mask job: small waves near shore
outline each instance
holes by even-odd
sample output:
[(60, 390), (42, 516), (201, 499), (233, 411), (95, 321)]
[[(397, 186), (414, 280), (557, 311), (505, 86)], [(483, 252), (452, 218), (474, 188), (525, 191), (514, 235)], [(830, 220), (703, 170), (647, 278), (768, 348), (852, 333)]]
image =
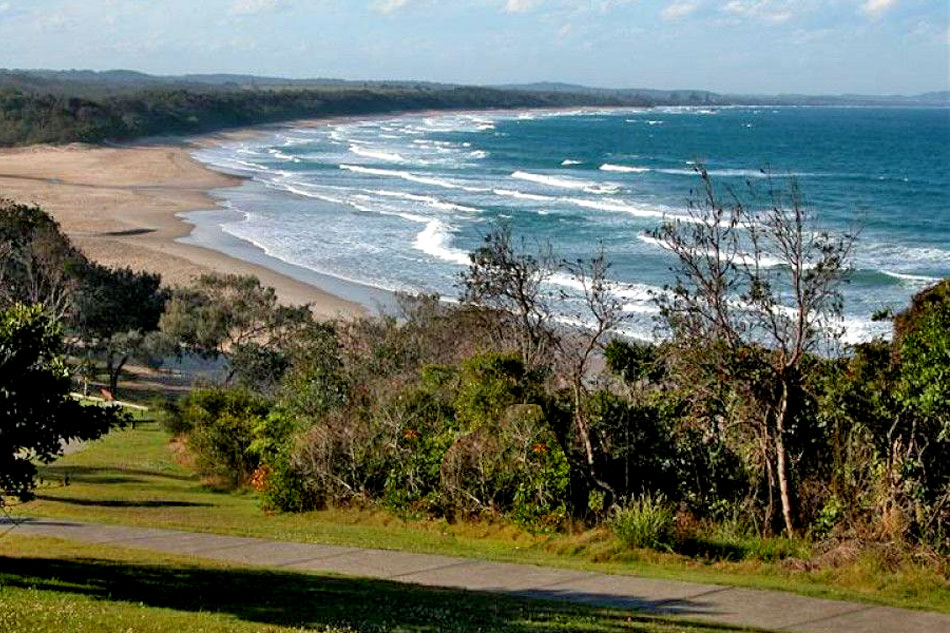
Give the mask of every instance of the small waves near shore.
[[(842, 231), (861, 226), (854, 271), (845, 293), (847, 341), (856, 342), (887, 333), (888, 325), (872, 321), (871, 314), (883, 308), (900, 309), (914, 293), (950, 273), (950, 117), (941, 109), (809, 108), (661, 108), (649, 110), (444, 114), (339, 122), (316, 127), (288, 128), (200, 149), (194, 156), (214, 168), (249, 178), (243, 186), (219, 192), (233, 212), (220, 222), (221, 231), (253, 244), (286, 264), (379, 289), (457, 295), (458, 276), (487, 230), (503, 221), (531, 243), (548, 241), (565, 260), (589, 256), (601, 242), (612, 260), (613, 288), (630, 314), (628, 333), (641, 338), (653, 337), (656, 295), (672, 280), (673, 255), (648, 236), (661, 222), (682, 217), (696, 181), (695, 166), (702, 162), (717, 183), (745, 195), (758, 196), (794, 177), (824, 229)], [(578, 289), (557, 276), (552, 282), (566, 295), (563, 319), (573, 319)]]

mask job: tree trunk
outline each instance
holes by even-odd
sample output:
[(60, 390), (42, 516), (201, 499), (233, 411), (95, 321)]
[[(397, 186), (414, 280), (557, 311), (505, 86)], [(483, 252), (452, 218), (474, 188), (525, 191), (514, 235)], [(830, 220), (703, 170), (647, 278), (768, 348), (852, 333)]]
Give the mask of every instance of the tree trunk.
[(117, 363), (113, 363), (112, 357), (110, 355), (107, 365), (109, 376), (110, 391), (115, 399), (118, 397), (117, 388), (122, 369), (128, 360), (128, 355), (124, 355)]
[(597, 475), (596, 458), (593, 448), (589, 427), (581, 409), (581, 398), (579, 386), (574, 385), (575, 409), (574, 415), (576, 428), (584, 450), (589, 477), (606, 495), (604, 506), (605, 511), (616, 499), (616, 492), (610, 484)]
[(776, 456), (776, 469), (783, 514), (787, 535), (792, 538), (795, 534), (792, 504), (789, 489), (788, 462), (784, 439), (789, 411), (789, 388), (787, 378), (782, 377), (781, 396), (778, 413), (776, 419), (776, 431), (774, 441)]

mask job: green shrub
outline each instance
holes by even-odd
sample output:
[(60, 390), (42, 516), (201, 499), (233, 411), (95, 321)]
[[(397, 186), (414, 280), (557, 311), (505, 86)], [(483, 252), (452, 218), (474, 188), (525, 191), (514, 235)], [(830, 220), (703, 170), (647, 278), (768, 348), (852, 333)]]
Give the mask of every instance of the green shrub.
[(610, 520), (610, 527), (621, 542), (628, 547), (637, 548), (670, 549), (673, 544), (675, 528), (675, 512), (664, 496), (645, 494), (631, 500), (624, 506), (615, 509)]
[(820, 538), (828, 536), (834, 529), (844, 516), (845, 507), (837, 497), (831, 496), (825, 503), (812, 525), (812, 531), (814, 535)]
[(216, 477), (233, 486), (241, 485), (249, 479), (260, 463), (259, 454), (251, 449), (255, 439), (255, 430), (261, 426), (269, 410), (269, 404), (264, 400), (242, 389), (207, 388), (195, 390), (181, 402), (179, 415), (181, 428), (188, 429), (188, 447), (195, 457), (197, 466), (202, 473)]
[(261, 506), (266, 510), (282, 512), (304, 512), (320, 508), (320, 500), (308, 489), (302, 476), (292, 465), (289, 454), (285, 452), (274, 457), (258, 469), (253, 483), (261, 496)]
[(190, 420), (186, 420), (182, 413), (181, 407), (179, 402), (175, 400), (166, 398), (158, 398), (150, 403), (150, 408), (159, 423), (164, 430), (170, 434), (177, 437), (188, 433), (192, 429)]
[(382, 492), (383, 504), (401, 514), (439, 514), (444, 506), (440, 492), (440, 470), (446, 453), (458, 437), (458, 426), (455, 421), (453, 408), (424, 390), (414, 390), (399, 395), (384, 406), (377, 416), (379, 426), (387, 430), (386, 457), (390, 464)]

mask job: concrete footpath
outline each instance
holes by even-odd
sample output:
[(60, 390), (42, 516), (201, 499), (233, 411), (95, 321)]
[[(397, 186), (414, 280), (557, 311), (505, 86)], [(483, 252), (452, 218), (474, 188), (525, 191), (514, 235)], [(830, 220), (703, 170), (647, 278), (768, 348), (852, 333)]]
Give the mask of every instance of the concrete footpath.
[(13, 531), (19, 535), (53, 537), (94, 544), (143, 549), (305, 573), (331, 573), (410, 583), (417, 585), (494, 592), (525, 597), (572, 602), (604, 607), (636, 609), (658, 614), (684, 617), (703, 622), (779, 631), (845, 633), (950, 633), (950, 615), (806, 597), (788, 593), (606, 574), (404, 552), (286, 542), (158, 529), (137, 528), (50, 520), (27, 520)]

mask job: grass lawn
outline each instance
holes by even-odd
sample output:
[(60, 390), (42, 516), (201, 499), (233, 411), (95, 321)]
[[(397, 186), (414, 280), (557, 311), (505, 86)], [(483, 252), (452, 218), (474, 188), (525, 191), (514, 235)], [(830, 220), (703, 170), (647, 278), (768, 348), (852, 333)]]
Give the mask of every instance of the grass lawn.
[(232, 566), (120, 548), (71, 544), (63, 540), (9, 536), (0, 539), (0, 631), (7, 633), (75, 633), (113, 631), (141, 633), (284, 632), (307, 630), (334, 632), (399, 632), (471, 631), (525, 633), (586, 632), (702, 633), (737, 630), (609, 610), (453, 590), (423, 589), (391, 582), (346, 577), (269, 571), (252, 567)]
[[(146, 422), (134, 429), (120, 430), (41, 470), (44, 481), (34, 502), (14, 507), (15, 514), (186, 530), (305, 542), (404, 550), (702, 582), (791, 591), (809, 595), (950, 612), (950, 583), (933, 562), (888, 564), (870, 555), (845, 563), (818, 568), (757, 560), (711, 561), (645, 550), (627, 551), (607, 530), (594, 530), (571, 535), (534, 535), (507, 524), (482, 523), (449, 525), (444, 521), (406, 521), (377, 510), (341, 509), (307, 513), (268, 515), (261, 511), (254, 493), (217, 491), (203, 484), (193, 472), (178, 463), (167, 434), (154, 423)], [(792, 548), (808, 549), (806, 544), (791, 544)], [(774, 547), (788, 549), (787, 541)]]

